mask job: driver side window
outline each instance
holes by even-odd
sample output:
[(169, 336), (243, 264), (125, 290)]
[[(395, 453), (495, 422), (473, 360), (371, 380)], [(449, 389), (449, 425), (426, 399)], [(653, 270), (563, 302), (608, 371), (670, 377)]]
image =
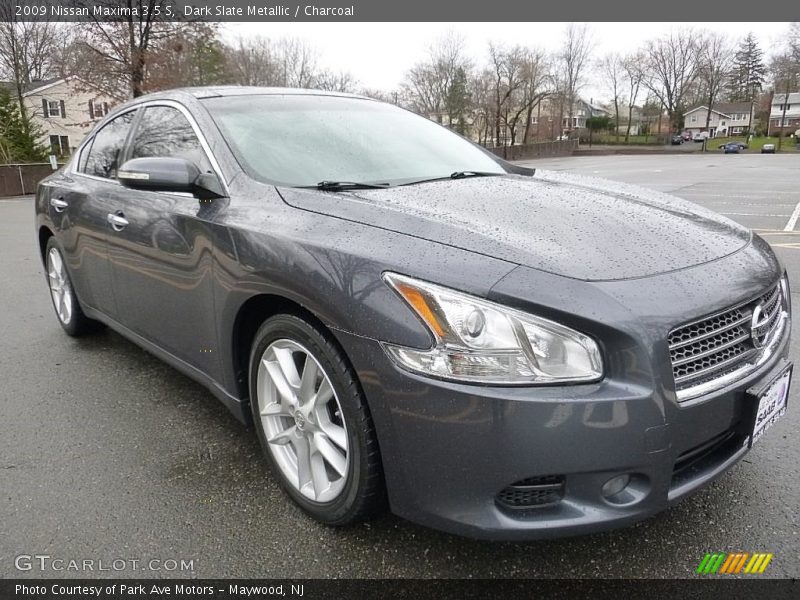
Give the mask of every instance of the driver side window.
[(203, 172), (213, 172), (211, 165), (204, 150), (191, 125), (182, 112), (172, 107), (160, 106), (147, 107), (137, 127), (132, 143), (130, 158), (161, 157), (183, 158), (193, 163)]
[(111, 179), (115, 179), (125, 141), (127, 137), (136, 111), (132, 110), (121, 115), (103, 126), (95, 135), (90, 147), (83, 151), (86, 156), (85, 160), (81, 158), (82, 163), (79, 170), (88, 175)]

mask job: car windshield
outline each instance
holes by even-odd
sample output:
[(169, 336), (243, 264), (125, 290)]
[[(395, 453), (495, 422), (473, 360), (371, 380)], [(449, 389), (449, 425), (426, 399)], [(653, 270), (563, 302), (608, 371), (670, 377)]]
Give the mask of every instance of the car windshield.
[(245, 170), (256, 179), (273, 184), (299, 187), (316, 186), (321, 182), (349, 182), (397, 185), (447, 177), (464, 172), (481, 175), (507, 173), (500, 165), (483, 151), (466, 140), (429, 120), (395, 106), (365, 99), (315, 95), (248, 95), (207, 99), (204, 103)]

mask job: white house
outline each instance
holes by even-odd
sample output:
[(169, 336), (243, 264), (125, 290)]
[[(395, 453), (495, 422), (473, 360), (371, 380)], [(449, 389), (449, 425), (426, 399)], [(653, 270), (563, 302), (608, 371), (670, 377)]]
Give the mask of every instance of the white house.
[[(42, 131), (41, 143), (52, 153), (62, 157), (72, 153), (98, 120), (104, 117), (110, 109), (113, 101), (99, 93), (77, 77), (66, 78), (33, 82), (25, 86), (22, 96), (27, 111), (33, 121)], [(2, 86), (16, 93), (13, 85), (5, 81)]]
[[(690, 132), (693, 136), (702, 132), (708, 131), (710, 137), (741, 135), (750, 129), (752, 116), (754, 112), (752, 102), (735, 102), (733, 103), (723, 103), (715, 104), (711, 110), (709, 119), (709, 110), (707, 106), (698, 106), (684, 113), (684, 124), (685, 130)], [(708, 120), (708, 129), (706, 126)]]
[(800, 129), (800, 92), (785, 94), (775, 94), (771, 102), (769, 124), (769, 133), (774, 134), (779, 131), (783, 133), (791, 132)]

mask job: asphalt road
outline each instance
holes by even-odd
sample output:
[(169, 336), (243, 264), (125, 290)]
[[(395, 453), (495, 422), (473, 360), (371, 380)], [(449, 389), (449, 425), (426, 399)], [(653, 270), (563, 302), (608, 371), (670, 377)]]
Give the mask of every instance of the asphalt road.
[[(774, 552), (767, 574), (776, 577), (800, 577), (800, 411), (797, 385), (792, 393), (789, 411), (742, 462), (710, 487), (662, 514), (627, 529), (589, 536), (522, 544), (476, 542), (424, 529), (390, 515), (349, 529), (330, 529), (313, 523), (283, 497), (261, 458), (254, 432), (243, 427), (205, 390), (109, 330), (92, 338), (75, 340), (63, 334), (52, 311), (34, 241), (31, 199), (0, 200), (0, 499), (0, 577), (92, 575), (73, 571), (16, 571), (15, 556), (41, 554), (68, 560), (125, 561), (122, 571), (94, 572), (102, 576), (288, 577), (690, 577), (707, 550)], [(786, 262), (793, 282), (800, 282), (800, 236), (783, 230), (800, 200), (800, 156), (666, 156), (618, 156), (556, 159), (531, 163), (542, 167), (573, 170), (638, 183), (704, 204), (764, 233)], [(193, 560), (193, 570), (170, 570), (169, 560)], [(150, 558), (162, 561), (160, 571), (139, 570)], [(795, 361), (800, 361), (796, 342), (791, 349)]]

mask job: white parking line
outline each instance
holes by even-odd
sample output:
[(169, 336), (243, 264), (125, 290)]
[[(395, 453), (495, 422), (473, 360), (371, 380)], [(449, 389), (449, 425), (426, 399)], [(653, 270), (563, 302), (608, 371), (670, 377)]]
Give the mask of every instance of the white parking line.
[(794, 210), (785, 227), (784, 226), (784, 231), (793, 231), (797, 222), (798, 218), (800, 218), (800, 203), (799, 201)]

